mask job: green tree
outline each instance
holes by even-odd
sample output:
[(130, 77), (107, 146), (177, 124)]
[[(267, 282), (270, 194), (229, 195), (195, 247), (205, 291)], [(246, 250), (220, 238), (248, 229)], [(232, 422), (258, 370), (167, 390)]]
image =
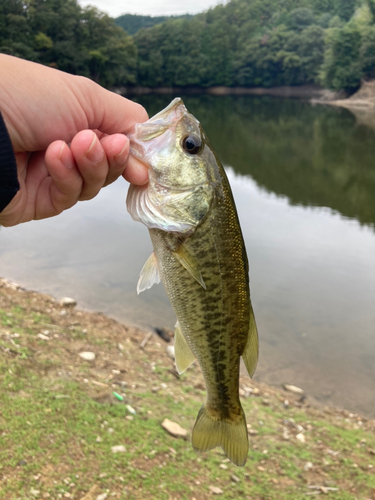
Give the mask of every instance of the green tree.
[(346, 25), (343, 29), (333, 29), (329, 34), (327, 41), (327, 48), (322, 69), (322, 79), (324, 84), (334, 89), (345, 89), (349, 90), (357, 88), (363, 73), (359, 57), (361, 42), (361, 36), (359, 31), (353, 26)]
[(374, 78), (375, 76), (375, 26), (371, 26), (363, 33), (362, 40), (360, 51), (360, 60), (363, 73), (367, 76)]
[(372, 22), (375, 22), (375, 0), (367, 0), (367, 4), (369, 8), (370, 12), (372, 16)]
[(354, 13), (356, 5), (356, 0), (334, 0), (334, 4), (335, 12), (338, 16), (346, 22), (350, 20)]

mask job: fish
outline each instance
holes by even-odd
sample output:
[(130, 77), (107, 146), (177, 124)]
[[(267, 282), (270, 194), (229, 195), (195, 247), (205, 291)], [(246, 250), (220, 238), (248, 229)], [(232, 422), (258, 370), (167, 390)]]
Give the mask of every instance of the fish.
[(251, 377), (254, 373), (258, 359), (258, 333), (250, 297), (248, 259), (233, 197), (227, 176), (200, 123), (186, 108), (181, 98), (175, 98), (168, 106), (144, 123), (137, 124), (128, 136), (130, 143), (130, 154), (148, 166), (149, 182), (142, 186), (130, 185), (127, 197), (127, 209), (133, 219), (148, 227), (153, 247), (153, 252), (142, 269), (136, 291), (142, 292), (161, 280), (177, 317), (175, 332), (175, 361), (177, 370), (181, 375), (196, 359), (203, 374), (207, 390), (206, 399), (198, 414), (192, 433), (192, 445), (195, 451), (204, 452), (219, 446), (235, 465), (244, 466), (248, 455), (248, 435), (245, 415), (239, 399), (240, 357)]

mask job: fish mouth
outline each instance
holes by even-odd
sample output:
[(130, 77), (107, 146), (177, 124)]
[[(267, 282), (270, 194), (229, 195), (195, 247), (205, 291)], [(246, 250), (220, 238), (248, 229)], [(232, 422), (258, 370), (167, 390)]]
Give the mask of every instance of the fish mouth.
[(180, 115), (188, 112), (182, 99), (179, 97), (177, 97), (165, 108), (149, 119), (147, 123), (163, 122), (164, 123), (173, 123), (177, 118), (176, 114)]
[(167, 141), (171, 132), (176, 126), (183, 116), (187, 114), (187, 110), (181, 98), (175, 98), (168, 106), (152, 117), (147, 122), (136, 124), (127, 136), (130, 141), (130, 155), (134, 157), (148, 168), (152, 168), (150, 164), (147, 160), (149, 150), (159, 147), (163, 147)]

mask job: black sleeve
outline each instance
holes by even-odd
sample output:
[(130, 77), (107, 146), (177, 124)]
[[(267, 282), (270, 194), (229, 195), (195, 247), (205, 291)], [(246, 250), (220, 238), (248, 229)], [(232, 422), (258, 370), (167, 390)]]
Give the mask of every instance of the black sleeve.
[(8, 205), (20, 188), (17, 176), (16, 162), (10, 138), (3, 119), (0, 112), (0, 212)]

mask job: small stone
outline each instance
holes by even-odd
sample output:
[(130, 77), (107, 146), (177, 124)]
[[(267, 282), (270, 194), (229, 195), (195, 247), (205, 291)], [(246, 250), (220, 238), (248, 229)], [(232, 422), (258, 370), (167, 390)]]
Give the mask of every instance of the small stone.
[(117, 346), (120, 351), (123, 351), (124, 350), (124, 346), (120, 343), (118, 343)]
[(239, 392), (240, 397), (245, 397), (246, 395), (246, 391), (241, 388), (240, 387)]
[(94, 361), (96, 357), (95, 353), (93, 352), (85, 351), (80, 353), (79, 352), (79, 356), (83, 359), (87, 361)]
[(263, 405), (268, 406), (270, 405), (270, 400), (266, 399), (263, 399), (262, 402)]
[(162, 389), (167, 389), (168, 388), (167, 384), (163, 383), (160, 384)]
[(296, 439), (300, 441), (301, 443), (305, 443), (306, 441), (305, 435), (301, 432), (302, 433), (298, 433), (296, 436)]
[(39, 496), (40, 492), (40, 491), (35, 489), (31, 489), (30, 492), (31, 495), (35, 496)]
[(126, 450), (125, 446), (121, 445), (119, 445), (111, 447), (112, 454), (113, 453), (122, 453), (126, 452)]
[(213, 486), (209, 486), (209, 490), (215, 495), (219, 495), (223, 494), (223, 490), (218, 487)]
[(231, 480), (236, 483), (240, 482), (240, 478), (234, 474), (231, 475)]
[(283, 438), (284, 440), (288, 440), (290, 439), (290, 435), (286, 427), (284, 427), (283, 432)]
[(178, 438), (180, 437), (184, 439), (186, 439), (188, 434), (186, 430), (182, 428), (179, 424), (173, 422), (166, 418), (161, 424), (163, 428), (173, 436)]
[(169, 357), (174, 360), (175, 358), (175, 347), (172, 345), (168, 345), (166, 349), (166, 351)]
[(248, 434), (253, 436), (258, 435), (258, 431), (254, 429), (250, 428), (249, 430), (248, 428)]
[(38, 338), (42, 340), (49, 341), (50, 339), (49, 337), (40, 333), (40, 334), (37, 335)]
[(313, 463), (311, 462), (306, 462), (306, 464), (304, 466), (304, 470), (307, 471), (312, 470), (313, 468)]
[(227, 470), (228, 468), (229, 467), (225, 464), (220, 464), (220, 466), (219, 467), (223, 470)]
[(77, 303), (75, 299), (68, 297), (62, 297), (59, 301), (59, 305), (62, 307), (73, 307), (77, 305)]
[(96, 497), (96, 500), (106, 500), (108, 496), (108, 493), (104, 493), (99, 495)]
[(304, 394), (304, 390), (294, 385), (286, 384), (284, 384), (284, 389), (290, 392), (297, 394)]
[(266, 470), (263, 466), (259, 466), (258, 465), (257, 470), (261, 472), (265, 472)]
[(14, 282), (8, 284), (8, 288), (9, 288), (12, 290), (18, 291), (17, 290), (21, 289), (21, 286), (18, 284)]
[(102, 442), (102, 440), (100, 436), (97, 436), (96, 441), (98, 443)]
[(125, 418), (129, 421), (133, 421), (134, 420), (134, 416), (130, 415), (127, 415)]
[(60, 312), (60, 315), (63, 316), (67, 315), (67, 311), (64, 309), (63, 308)]

